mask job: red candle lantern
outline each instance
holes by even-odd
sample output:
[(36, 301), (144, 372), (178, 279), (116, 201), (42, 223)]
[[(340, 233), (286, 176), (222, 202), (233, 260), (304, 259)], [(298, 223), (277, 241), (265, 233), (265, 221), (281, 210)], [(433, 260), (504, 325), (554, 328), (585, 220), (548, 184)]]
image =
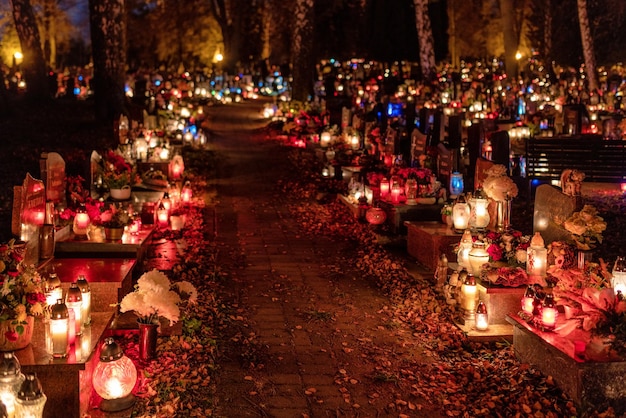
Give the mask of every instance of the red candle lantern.
[(82, 206), (78, 209), (74, 218), (73, 227), (73, 231), (77, 239), (86, 239), (89, 226), (91, 221), (88, 215), (84, 206)]
[(524, 313), (532, 316), (534, 312), (535, 306), (535, 292), (533, 286), (529, 285), (526, 290), (524, 295), (521, 301), (521, 308)]
[(541, 321), (544, 329), (549, 330), (554, 330), (556, 326), (556, 322), (558, 314), (557, 308), (552, 294), (547, 294), (542, 305), (541, 314)]
[(160, 203), (157, 210), (157, 221), (159, 226), (163, 227), (167, 227), (169, 224), (169, 212), (165, 207), (162, 201)]
[(380, 195), (381, 199), (385, 200), (388, 196), (390, 192), (390, 184), (388, 179), (384, 178), (383, 178), (380, 183)]
[(193, 193), (191, 188), (191, 184), (188, 180), (184, 185), (181, 191), (181, 200), (186, 203), (192, 202), (191, 201)]

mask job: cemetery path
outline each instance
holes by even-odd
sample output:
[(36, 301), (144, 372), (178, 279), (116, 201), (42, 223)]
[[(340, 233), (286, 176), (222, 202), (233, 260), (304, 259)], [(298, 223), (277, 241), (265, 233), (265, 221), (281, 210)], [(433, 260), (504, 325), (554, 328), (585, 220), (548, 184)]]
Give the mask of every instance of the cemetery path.
[(211, 146), (218, 160), (216, 177), (212, 182), (216, 221), (215, 234), (218, 251), (218, 264), (225, 277), (221, 299), (230, 310), (230, 321), (220, 332), (221, 357), (219, 364), (215, 415), (222, 417), (353, 417), (442, 416), (438, 411), (428, 411), (424, 400), (409, 396), (399, 377), (403, 364), (422, 361), (421, 349), (415, 343), (410, 330), (387, 314), (388, 299), (372, 284), (341, 264), (341, 257), (349, 256), (357, 250), (349, 243), (332, 241), (325, 237), (306, 236), (290, 213), (287, 198), (277, 190), (276, 183), (290, 175), (287, 148), (265, 138), (261, 128), (258, 104), (210, 108)]

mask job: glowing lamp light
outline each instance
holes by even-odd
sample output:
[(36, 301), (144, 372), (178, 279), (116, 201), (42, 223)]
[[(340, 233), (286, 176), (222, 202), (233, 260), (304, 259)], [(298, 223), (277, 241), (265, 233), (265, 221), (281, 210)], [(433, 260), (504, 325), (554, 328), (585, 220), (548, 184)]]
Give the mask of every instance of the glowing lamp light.
[(190, 144), (192, 143), (194, 138), (193, 133), (192, 133), (189, 131), (188, 131), (184, 133), (183, 138), (184, 142)]
[(612, 286), (616, 295), (619, 291), (624, 296), (626, 296), (626, 258), (622, 256), (618, 256), (614, 265), (612, 272)]
[(390, 184), (388, 179), (384, 178), (383, 178), (380, 183), (380, 195), (381, 199), (385, 200), (389, 195), (390, 191)]
[(63, 299), (63, 290), (61, 287), (61, 282), (56, 273), (51, 273), (46, 283), (46, 303), (48, 306), (52, 306), (56, 303), (58, 299)]
[(66, 304), (67, 308), (73, 310), (74, 317), (75, 335), (80, 335), (82, 332), (82, 327), (83, 323), (82, 316), (82, 293), (76, 282), (71, 283), (66, 296)]
[(535, 305), (535, 291), (533, 286), (529, 285), (527, 288), (521, 301), (521, 306), (522, 312), (530, 316), (534, 315)]
[(471, 250), (473, 245), (473, 241), (471, 233), (469, 229), (466, 229), (463, 234), (460, 241), (459, 246), (457, 253), (457, 262), (460, 267), (465, 268), (469, 270), (471, 267), (469, 259), (469, 254)]
[(177, 155), (173, 157), (169, 164), (170, 177), (174, 180), (177, 180), (181, 178), (185, 168), (183, 160), (181, 156)]
[(58, 358), (62, 358), (67, 356), (69, 351), (69, 312), (67, 306), (63, 303), (62, 299), (58, 299), (56, 303), (52, 306), (49, 327), (50, 345), (53, 357)]
[(358, 150), (360, 147), (360, 139), (358, 135), (352, 135), (350, 138), (350, 143), (353, 150)]
[(621, 182), (620, 187), (621, 192), (626, 193), (626, 183), (622, 183)]
[(470, 206), (470, 218), (469, 220), (471, 228), (477, 230), (484, 230), (489, 224), (490, 218), (488, 210), (489, 200), (478, 193), (477, 195), (469, 200)]
[(526, 268), (528, 275), (536, 277), (545, 277), (547, 274), (547, 250), (544, 245), (544, 241), (539, 232), (536, 231), (527, 250), (527, 259)]
[(451, 174), (449, 189), (451, 198), (455, 198), (464, 192), (464, 188), (463, 174), (455, 172)]
[(391, 200), (393, 204), (399, 204), (400, 202), (400, 196), (402, 192), (402, 188), (400, 186), (398, 182), (394, 182), (393, 186), (391, 188)]
[(193, 192), (191, 186), (191, 184), (188, 180), (184, 185), (181, 191), (181, 201), (185, 203), (190, 203), (193, 195)]
[(157, 209), (157, 221), (159, 226), (162, 227), (167, 227), (169, 224), (169, 212), (167, 208), (165, 206), (162, 201), (161, 201)]
[(135, 151), (136, 159), (140, 161), (143, 161), (147, 159), (148, 147), (149, 149), (148, 143), (145, 139), (144, 137), (138, 137), (135, 141)]
[(470, 207), (465, 200), (465, 199), (461, 194), (453, 206), (452, 212), (452, 216), (454, 229), (458, 232), (464, 231), (469, 228), (470, 211)]
[(25, 378), (21, 385), (17, 395), (15, 407), (15, 418), (41, 418), (43, 415), (43, 411), (47, 398), (43, 391), (40, 383), (35, 373), (26, 373)]
[(135, 401), (132, 391), (135, 385), (137, 378), (137, 371), (135, 366), (131, 360), (125, 356), (121, 348), (112, 337), (108, 337), (105, 341), (101, 348), (99, 361), (95, 368), (92, 379), (94, 389), (103, 399), (100, 405), (101, 410), (107, 412), (115, 412), (124, 410), (131, 407)]
[(475, 328), (480, 331), (484, 331), (488, 329), (488, 325), (489, 325), (487, 308), (483, 301), (479, 301), (476, 309), (475, 318)]
[(164, 161), (169, 159), (170, 152), (168, 148), (164, 147), (159, 151), (159, 158)]
[(78, 209), (74, 218), (73, 225), (73, 231), (77, 239), (86, 239), (89, 226), (91, 222), (89, 217), (84, 206), (82, 206)]
[(476, 276), (480, 276), (482, 271), (483, 265), (489, 262), (489, 254), (486, 250), (486, 244), (482, 241), (475, 241), (468, 255), (469, 261), (471, 268), (470, 270), (472, 274)]
[(461, 286), (461, 306), (464, 312), (464, 319), (468, 320), (472, 320), (475, 318), (475, 314), (477, 305), (478, 290), (475, 278), (472, 274), (467, 274)]
[(323, 131), (320, 137), (320, 146), (324, 148), (328, 147), (331, 141), (331, 133), (327, 131), (324, 132)]
[(190, 117), (191, 115), (190, 111), (188, 108), (184, 107), (180, 109), (180, 115), (181, 117), (186, 119)]
[(91, 303), (91, 291), (89, 283), (84, 275), (80, 275), (76, 281), (76, 282), (81, 292), (82, 301), (81, 316), (84, 325), (88, 325), (91, 321), (91, 312), (92, 308)]
[(542, 305), (541, 314), (541, 322), (544, 329), (549, 330), (554, 330), (556, 326), (556, 322), (558, 314), (557, 308), (552, 294), (546, 294), (545, 298)]
[(12, 352), (3, 352), (0, 361), (0, 400), (4, 405), (7, 413), (9, 417), (13, 417), (15, 412), (15, 404), (17, 394), (25, 378), (21, 371), (20, 363), (19, 362)]

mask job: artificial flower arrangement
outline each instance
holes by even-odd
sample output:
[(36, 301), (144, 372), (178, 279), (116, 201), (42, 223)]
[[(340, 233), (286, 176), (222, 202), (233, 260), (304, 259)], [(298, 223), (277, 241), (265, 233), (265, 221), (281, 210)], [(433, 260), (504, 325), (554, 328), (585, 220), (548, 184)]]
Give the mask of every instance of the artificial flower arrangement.
[(191, 304), (196, 303), (198, 294), (194, 286), (187, 281), (183, 281), (172, 284), (167, 276), (162, 272), (156, 269), (145, 273), (139, 278), (135, 287), (134, 291), (124, 296), (120, 304), (120, 313), (132, 311), (138, 318), (138, 322), (148, 324), (158, 324), (161, 318), (166, 319), (170, 325), (175, 323), (179, 320), (180, 314), (180, 310), (179, 305), (184, 302)]
[(518, 187), (514, 182), (507, 174), (507, 170), (505, 166), (500, 164), (495, 164), (484, 172), (488, 175), (487, 176), (483, 183), (482, 188), (488, 197), (496, 201), (503, 201), (514, 198), (518, 195)]
[(118, 208), (115, 204), (111, 204), (108, 209), (104, 210), (100, 215), (100, 224), (105, 227), (110, 228), (121, 228), (125, 226), (130, 224), (132, 220), (131, 214), (126, 210), (122, 208)]
[(111, 189), (118, 189), (135, 184), (139, 181), (137, 173), (131, 164), (127, 162), (121, 154), (111, 150), (107, 150), (103, 159), (103, 182)]
[(3, 282), (0, 297), (0, 321), (10, 321), (9, 330), (5, 333), (5, 337), (8, 341), (15, 342), (24, 332), (28, 316), (38, 316), (43, 314), (46, 304), (44, 282), (33, 265), (23, 265), (23, 253), (16, 246), (16, 240), (11, 240), (7, 243), (0, 245), (0, 276)]
[(599, 216), (596, 208), (592, 205), (586, 205), (578, 212), (574, 212), (569, 218), (564, 221), (563, 226), (571, 235), (570, 235), (573, 242), (579, 250), (591, 250), (598, 244), (602, 243), (603, 238), (602, 234), (606, 229), (607, 225), (603, 218)]
[(508, 287), (518, 287), (528, 284), (529, 277), (526, 271), (525, 267), (527, 256), (527, 249), (530, 243), (530, 236), (524, 235), (519, 231), (513, 230), (502, 233), (491, 231), (487, 232), (482, 240), (487, 244), (486, 250), (490, 258), (490, 267), (484, 270), (484, 276), (490, 284), (501, 286)]

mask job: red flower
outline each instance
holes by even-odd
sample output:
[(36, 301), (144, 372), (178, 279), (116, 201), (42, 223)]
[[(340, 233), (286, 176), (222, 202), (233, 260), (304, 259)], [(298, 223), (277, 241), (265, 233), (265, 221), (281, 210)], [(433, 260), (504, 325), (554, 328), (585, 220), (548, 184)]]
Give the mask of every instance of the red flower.
[(498, 232), (490, 231), (486, 234), (486, 238), (491, 241), (495, 241), (499, 240), (500, 236), (500, 234), (496, 233)]
[(502, 257), (502, 250), (499, 246), (499, 245), (494, 244), (490, 244), (487, 249), (487, 251), (492, 261), (500, 261)]
[(39, 302), (43, 303), (44, 302), (46, 301), (45, 295), (41, 293), (29, 293), (27, 294), (26, 295), (26, 300), (29, 305), (33, 305)]
[(5, 338), (10, 342), (16, 342), (19, 337), (18, 333), (14, 330), (9, 330), (5, 332)]
[(19, 276), (20, 272), (17, 270), (10, 270), (6, 272), (8, 273), (7, 274), (12, 277), (15, 277)]

